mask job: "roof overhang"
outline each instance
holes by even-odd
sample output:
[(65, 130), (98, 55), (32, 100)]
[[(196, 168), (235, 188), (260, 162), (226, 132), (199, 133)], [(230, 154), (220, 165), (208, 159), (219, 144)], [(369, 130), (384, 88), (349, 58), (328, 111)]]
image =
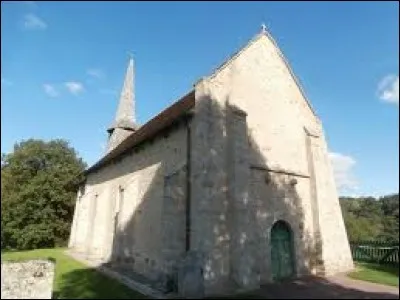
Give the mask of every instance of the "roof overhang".
[(112, 161), (114, 159), (125, 153), (130, 149), (152, 137), (161, 130), (173, 124), (177, 120), (186, 115), (194, 107), (195, 101), (195, 96), (194, 89), (176, 102), (157, 115), (135, 131), (117, 146), (100, 159), (100, 160), (86, 170), (82, 174), (87, 175), (101, 168)]

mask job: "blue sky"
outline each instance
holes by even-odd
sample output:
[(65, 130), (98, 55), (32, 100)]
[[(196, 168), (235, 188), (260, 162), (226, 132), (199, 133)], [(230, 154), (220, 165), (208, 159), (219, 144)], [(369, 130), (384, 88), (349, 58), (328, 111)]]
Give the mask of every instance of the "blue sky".
[(379, 195), (398, 192), (399, 168), (399, 57), (399, 4), (395, 2), (240, 2), (67, 2), (1, 1), (1, 152), (11, 152), (15, 142), (33, 137), (47, 139), (66, 138), (88, 164), (92, 164), (102, 155), (107, 137), (106, 129), (113, 119), (128, 60), (128, 51), (134, 52), (136, 71), (137, 121), (143, 123), (186, 93), (199, 78), (206, 75), (255, 35), (263, 22), (274, 37), (302, 84), (313, 106), (323, 122), (340, 193), (347, 195)]

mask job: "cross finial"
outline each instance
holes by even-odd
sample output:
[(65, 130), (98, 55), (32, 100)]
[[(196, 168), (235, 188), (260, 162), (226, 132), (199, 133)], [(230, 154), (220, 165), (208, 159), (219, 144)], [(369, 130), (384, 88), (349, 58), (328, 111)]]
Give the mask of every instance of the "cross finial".
[(262, 33), (266, 33), (266, 27), (265, 23), (262, 23), (261, 26), (261, 31)]
[(128, 51), (128, 53), (129, 59), (133, 59), (133, 53), (130, 51)]

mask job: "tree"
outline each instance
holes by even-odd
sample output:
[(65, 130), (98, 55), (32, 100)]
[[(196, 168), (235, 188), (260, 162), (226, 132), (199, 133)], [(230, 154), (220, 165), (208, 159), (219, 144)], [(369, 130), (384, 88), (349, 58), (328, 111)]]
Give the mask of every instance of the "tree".
[(383, 224), (384, 227), (382, 235), (383, 235), (385, 239), (393, 241), (399, 239), (399, 197), (399, 194), (390, 195), (379, 198), (382, 203), (382, 210), (385, 217)]
[(70, 227), (72, 220), (76, 194), (74, 187), (86, 166), (82, 159), (78, 157), (74, 149), (69, 146), (68, 142), (58, 139), (47, 142), (40, 140), (30, 139), (16, 144), (12, 153), (2, 154), (1, 169), (1, 202), (2, 206), (1, 217), (1, 236), (2, 248), (22, 249), (28, 249), (61, 246), (65, 245), (68, 239)]
[(371, 197), (361, 198), (356, 198), (342, 197), (340, 200), (343, 216), (347, 231), (348, 236), (351, 241), (364, 240), (399, 241), (399, 198), (398, 194), (384, 196), (378, 199)]

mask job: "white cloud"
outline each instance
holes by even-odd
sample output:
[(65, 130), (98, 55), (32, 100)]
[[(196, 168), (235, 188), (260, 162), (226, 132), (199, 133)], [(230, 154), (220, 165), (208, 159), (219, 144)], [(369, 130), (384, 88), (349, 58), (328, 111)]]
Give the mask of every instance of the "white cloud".
[(87, 72), (88, 75), (95, 78), (100, 79), (104, 78), (105, 77), (105, 73), (100, 69), (88, 69)]
[(53, 85), (49, 84), (43, 84), (43, 87), (46, 94), (51, 97), (58, 97), (59, 95), (59, 94), (57, 90)]
[(24, 25), (25, 29), (32, 30), (38, 29), (39, 30), (43, 30), (47, 28), (47, 23), (36, 15), (31, 13), (24, 16)]
[(72, 81), (64, 83), (66, 87), (69, 91), (69, 92), (75, 95), (76, 95), (84, 91), (83, 83)]
[(381, 100), (385, 102), (397, 104), (398, 106), (399, 102), (399, 76), (397, 75), (388, 75), (382, 79), (378, 85), (378, 95)]
[(1, 77), (1, 86), (11, 86), (13, 83), (9, 80), (5, 78)]
[(340, 193), (346, 193), (353, 192), (358, 189), (358, 185), (357, 181), (354, 177), (353, 168), (356, 163), (355, 159), (349, 156), (339, 153), (334, 152), (330, 152), (329, 155), (331, 162), (334, 174), (336, 185)]

